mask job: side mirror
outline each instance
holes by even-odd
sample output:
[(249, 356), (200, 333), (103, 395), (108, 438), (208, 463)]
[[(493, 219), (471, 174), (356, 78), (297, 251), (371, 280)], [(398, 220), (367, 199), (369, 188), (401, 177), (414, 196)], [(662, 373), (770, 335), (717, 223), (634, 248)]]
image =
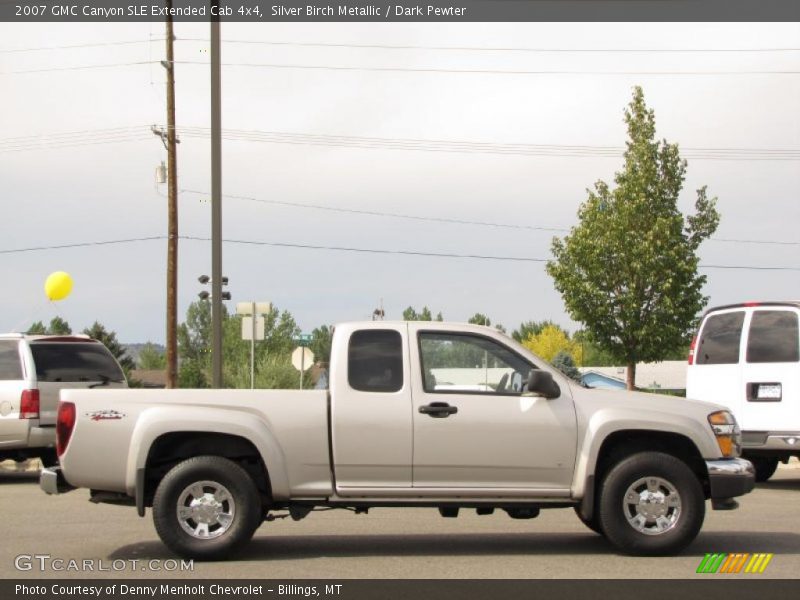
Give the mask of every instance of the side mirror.
[(546, 371), (538, 369), (532, 369), (529, 373), (528, 379), (526, 385), (526, 391), (550, 399), (560, 397), (560, 388), (557, 383), (553, 380), (552, 374)]

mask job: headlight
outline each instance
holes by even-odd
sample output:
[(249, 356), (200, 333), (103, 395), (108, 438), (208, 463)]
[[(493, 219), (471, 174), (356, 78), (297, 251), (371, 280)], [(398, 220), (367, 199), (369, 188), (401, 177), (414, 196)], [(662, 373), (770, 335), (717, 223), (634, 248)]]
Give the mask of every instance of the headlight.
[(723, 457), (739, 457), (741, 449), (741, 432), (737, 423), (733, 415), (727, 411), (720, 411), (709, 414), (708, 421), (716, 437), (721, 452)]

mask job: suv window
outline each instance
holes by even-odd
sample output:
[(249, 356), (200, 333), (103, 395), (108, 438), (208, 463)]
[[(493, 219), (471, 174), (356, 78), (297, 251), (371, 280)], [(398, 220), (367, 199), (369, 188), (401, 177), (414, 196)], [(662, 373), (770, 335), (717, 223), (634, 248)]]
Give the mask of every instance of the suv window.
[(73, 382), (110, 381), (119, 382), (124, 381), (124, 375), (113, 357), (105, 347), (97, 343), (65, 343), (44, 342), (34, 343), (30, 346), (36, 368), (38, 382)]
[(501, 344), (483, 336), (463, 334), (428, 332), (420, 332), (419, 337), (420, 353), (422, 365), (423, 387), (427, 393), (519, 394), (522, 392), (524, 383), (533, 366)]
[(394, 330), (361, 330), (353, 333), (349, 341), (348, 356), (348, 379), (350, 387), (358, 391), (391, 393), (399, 391), (403, 386), (402, 338), (399, 332)]
[(19, 345), (18, 341), (4, 340), (0, 342), (0, 380), (19, 380), (23, 379), (22, 371), (19, 353)]
[(781, 362), (800, 362), (800, 353), (798, 329), (798, 315), (792, 311), (760, 310), (753, 313), (750, 328), (747, 349), (747, 362), (752, 363)]
[(735, 312), (712, 315), (707, 318), (696, 351), (696, 364), (736, 364), (739, 360), (740, 343), (744, 314), (744, 310)]

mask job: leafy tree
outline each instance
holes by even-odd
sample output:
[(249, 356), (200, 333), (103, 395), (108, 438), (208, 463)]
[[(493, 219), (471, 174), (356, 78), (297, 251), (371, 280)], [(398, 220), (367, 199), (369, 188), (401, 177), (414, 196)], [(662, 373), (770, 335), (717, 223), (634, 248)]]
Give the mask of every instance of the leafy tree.
[(312, 330), (312, 340), (309, 346), (315, 357), (315, 360), (322, 363), (330, 363), (330, 358), (333, 330), (333, 326), (323, 325)]
[(685, 218), (676, 205), (683, 185), (687, 163), (680, 158), (677, 145), (655, 140), (655, 113), (646, 107), (642, 88), (636, 87), (631, 101), (624, 113), (629, 137), (622, 171), (615, 174), (615, 188), (599, 180), (578, 211), (579, 222), (564, 239), (554, 238), (552, 245), (554, 259), (546, 265), (572, 319), (583, 323), (595, 341), (616, 360), (627, 365), (627, 387), (632, 390), (635, 379), (635, 366), (638, 361), (656, 361), (685, 344), (694, 327), (696, 316), (708, 300), (701, 294), (706, 278), (698, 274), (697, 247), (717, 229), (719, 216), (715, 208), (716, 199), (708, 199), (705, 187), (698, 189), (694, 214)]
[(32, 335), (43, 335), (47, 333), (47, 330), (45, 326), (42, 321), (37, 321), (31, 325), (28, 329), (26, 333)]
[[(403, 311), (403, 320), (408, 321), (434, 321), (431, 310), (426, 306), (423, 307), (422, 311), (418, 313), (413, 307), (410, 306)], [(440, 311), (435, 318), (436, 321), (443, 321), (443, 317)]]
[(50, 322), (48, 328), (47, 333), (53, 335), (68, 335), (72, 334), (72, 330), (68, 322), (64, 320), (60, 317), (56, 316)]
[(572, 337), (573, 341), (581, 346), (582, 355), (581, 366), (613, 366), (615, 362), (612, 356), (597, 345), (591, 338), (590, 334), (583, 330), (578, 330)]
[(521, 323), (518, 329), (513, 330), (511, 335), (517, 342), (521, 343), (533, 336), (539, 334), (544, 327), (548, 325), (556, 325), (551, 321), (547, 320), (543, 321), (535, 321), (531, 320)]
[(99, 341), (105, 345), (118, 361), (123, 369), (127, 377), (130, 371), (135, 368), (135, 364), (132, 358), (128, 356), (124, 347), (118, 342), (115, 332), (109, 331), (97, 321), (89, 328), (84, 329), (83, 333), (94, 339)]
[(533, 335), (523, 342), (523, 345), (539, 356), (550, 362), (560, 353), (565, 353), (570, 355), (574, 363), (580, 364), (582, 359), (582, 349), (580, 344), (570, 339), (568, 333), (557, 325), (549, 324), (544, 327), (538, 334)]
[[(468, 323), (482, 325), (487, 326), (491, 326), (492, 323), (490, 318), (485, 315), (481, 313), (475, 313), (472, 317), (468, 319)], [(506, 329), (500, 324), (496, 324), (495, 327), (498, 331), (505, 333)]]
[(581, 373), (576, 366), (572, 356), (566, 351), (562, 350), (556, 354), (552, 361), (552, 365), (561, 371), (566, 376), (576, 381), (580, 381), (581, 377)]
[(164, 353), (157, 348), (155, 344), (148, 342), (140, 349), (138, 360), (138, 368), (145, 370), (162, 370), (166, 368), (166, 358)]

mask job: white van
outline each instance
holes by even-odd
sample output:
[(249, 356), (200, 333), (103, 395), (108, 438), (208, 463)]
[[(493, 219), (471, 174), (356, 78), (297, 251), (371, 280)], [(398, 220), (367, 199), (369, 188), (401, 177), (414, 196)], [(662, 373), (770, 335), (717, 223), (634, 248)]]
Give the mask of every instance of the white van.
[(800, 336), (798, 323), (800, 319), (800, 302), (749, 302), (710, 309), (705, 313), (691, 347), (687, 372), (687, 398), (710, 401), (727, 406), (732, 410), (742, 430), (742, 454), (756, 466), (756, 481), (766, 481), (774, 473), (779, 461), (785, 462), (792, 456), (800, 456)]

